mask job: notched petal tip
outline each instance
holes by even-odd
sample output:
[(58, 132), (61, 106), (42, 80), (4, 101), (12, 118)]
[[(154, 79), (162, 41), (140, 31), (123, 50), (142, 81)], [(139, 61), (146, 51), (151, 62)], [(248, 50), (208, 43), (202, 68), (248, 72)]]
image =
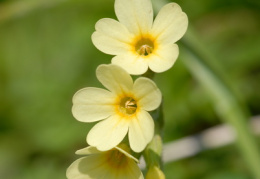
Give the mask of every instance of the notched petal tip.
[(113, 93), (119, 95), (132, 90), (133, 85), (133, 81), (131, 77), (124, 69), (117, 65), (111, 64), (107, 65), (99, 65), (96, 71), (96, 75), (99, 81), (109, 90)]
[(180, 39), (185, 33), (187, 29), (188, 23), (188, 19), (186, 14), (184, 13), (179, 5), (175, 3), (170, 3), (162, 7), (162, 8), (155, 19), (152, 29), (152, 33), (156, 36), (158, 41), (165, 44), (169, 44), (174, 43)]
[(135, 94), (138, 101), (138, 105), (142, 107), (144, 109), (148, 111), (150, 111), (154, 110), (159, 107), (160, 103), (161, 105), (162, 96), (161, 92), (157, 86), (156, 83), (149, 79), (144, 77), (141, 77), (137, 79), (134, 84), (134, 94)]

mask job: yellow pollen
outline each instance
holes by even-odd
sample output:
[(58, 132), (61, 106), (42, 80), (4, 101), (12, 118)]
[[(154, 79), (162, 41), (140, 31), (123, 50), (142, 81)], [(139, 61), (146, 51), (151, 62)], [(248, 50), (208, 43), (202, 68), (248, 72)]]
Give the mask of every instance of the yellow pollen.
[(124, 97), (126, 98), (122, 98), (120, 102), (119, 108), (122, 113), (125, 114), (130, 115), (134, 114), (137, 108), (137, 106), (136, 102), (133, 98), (129, 97)]
[(145, 56), (150, 55), (148, 54), (152, 53), (152, 48), (148, 45), (143, 45), (143, 47), (142, 45), (138, 51), (137, 51), (140, 55)]
[(154, 48), (154, 42), (149, 38), (142, 38), (138, 40), (137, 41), (135, 44), (135, 50), (139, 55), (143, 56), (147, 56), (153, 52)]

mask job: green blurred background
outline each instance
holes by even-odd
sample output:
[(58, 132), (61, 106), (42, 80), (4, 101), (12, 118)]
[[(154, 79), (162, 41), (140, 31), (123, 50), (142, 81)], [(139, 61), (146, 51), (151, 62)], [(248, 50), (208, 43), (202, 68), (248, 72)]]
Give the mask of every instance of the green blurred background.
[[(0, 0), (0, 161), (0, 179), (65, 179), (66, 168), (78, 157), (73, 153), (77, 150), (86, 146), (85, 139), (87, 133), (93, 124), (80, 123), (73, 118), (71, 113), (72, 97), (75, 92), (83, 87), (90, 86), (102, 87), (95, 77), (95, 71), (98, 64), (110, 63), (111, 56), (103, 54), (94, 47), (91, 41), (91, 35), (94, 31), (94, 26), (97, 20), (104, 17), (115, 18), (113, 0)], [(208, 52), (217, 59), (220, 66), (229, 78), (248, 108), (251, 116), (260, 115), (260, 0), (176, 0), (189, 17), (189, 23)], [(155, 79), (164, 96), (164, 110), (166, 122), (164, 135), (165, 143), (191, 135), (196, 134), (203, 130), (221, 123), (215, 111), (211, 101), (200, 84), (191, 74), (182, 61), (181, 54), (173, 68), (166, 72), (156, 75)], [(248, 179), (252, 178), (245, 163), (235, 145), (230, 145), (224, 147), (203, 152), (193, 157), (173, 162), (165, 165), (166, 178), (185, 179)]]

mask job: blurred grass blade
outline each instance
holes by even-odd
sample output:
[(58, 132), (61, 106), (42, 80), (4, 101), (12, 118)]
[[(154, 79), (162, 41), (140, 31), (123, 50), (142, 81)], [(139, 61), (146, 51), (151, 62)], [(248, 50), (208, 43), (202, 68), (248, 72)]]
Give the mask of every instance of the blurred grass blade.
[(3, 20), (4, 21), (11, 19), (15, 17), (19, 17), (24, 15), (31, 11), (43, 8), (51, 7), (55, 5), (63, 2), (67, 0), (40, 0), (36, 1), (32, 0), (25, 0), (23, 1), (19, 1), (2, 3), (2, 5), (0, 2), (0, 24)]
[(217, 60), (207, 51), (207, 47), (205, 47), (201, 44), (199, 40), (190, 27), (189, 26), (189, 30), (186, 34), (180, 45), (181, 52), (180, 53), (180, 57), (192, 74), (200, 83), (204, 88), (209, 95), (211, 99), (216, 111), (221, 118), (227, 123), (231, 125), (235, 130), (237, 139), (237, 143), (249, 169), (251, 171), (255, 178), (260, 178), (260, 157), (256, 142), (254, 138), (249, 129), (248, 122), (249, 116), (246, 108), (237, 96), (235, 91), (232, 87), (232, 81), (227, 78), (226, 74), (228, 73), (223, 70)]

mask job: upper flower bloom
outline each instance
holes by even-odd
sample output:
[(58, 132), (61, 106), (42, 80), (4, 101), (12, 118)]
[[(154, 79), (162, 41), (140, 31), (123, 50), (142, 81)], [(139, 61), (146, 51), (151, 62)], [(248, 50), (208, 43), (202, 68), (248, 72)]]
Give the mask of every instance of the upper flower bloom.
[(122, 148), (118, 147), (113, 148), (113, 149), (108, 151), (102, 152), (98, 150), (94, 147), (91, 146), (77, 151), (76, 154), (83, 155), (89, 155), (79, 159), (72, 163), (68, 169), (66, 175), (68, 179), (126, 179), (144, 179), (141, 171), (136, 164), (137, 160), (126, 151)]
[(148, 78), (140, 77), (134, 82), (129, 74), (122, 68), (116, 65), (111, 64), (109, 65), (100, 65), (97, 69), (96, 74), (98, 79), (109, 91), (103, 89), (90, 87), (80, 90), (74, 95), (72, 113), (77, 120), (84, 122), (93, 122), (102, 120), (91, 129), (87, 137), (87, 141), (90, 145), (94, 146), (103, 151), (108, 150), (118, 145), (124, 138), (128, 132), (130, 147), (136, 152), (141, 152), (151, 140), (154, 133), (154, 123), (152, 118), (148, 112), (157, 108), (161, 102), (161, 93), (154, 82)]
[(145, 73), (149, 67), (153, 72), (162, 72), (167, 70), (172, 67), (178, 56), (179, 51), (178, 46), (174, 43), (182, 37), (186, 31), (188, 24), (188, 20), (186, 14), (181, 9), (179, 5), (175, 3), (169, 3), (162, 8), (153, 22), (153, 12), (152, 5), (150, 0), (115, 0), (115, 12), (119, 22), (109, 18), (105, 18), (98, 21), (95, 26), (96, 30), (92, 36), (92, 40), (95, 46), (101, 51), (108, 54), (117, 55), (112, 59), (112, 63), (123, 67), (128, 73), (136, 75)]

